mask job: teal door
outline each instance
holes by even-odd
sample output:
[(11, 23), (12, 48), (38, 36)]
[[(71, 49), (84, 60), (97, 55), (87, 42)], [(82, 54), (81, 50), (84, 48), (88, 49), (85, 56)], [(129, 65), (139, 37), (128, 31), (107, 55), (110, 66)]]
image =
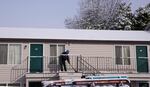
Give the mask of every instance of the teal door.
[(43, 70), (43, 45), (41, 44), (31, 44), (30, 47), (30, 72), (42, 72)]
[(147, 46), (136, 46), (136, 50), (137, 64), (137, 72), (148, 72), (149, 71), (148, 68), (148, 57)]

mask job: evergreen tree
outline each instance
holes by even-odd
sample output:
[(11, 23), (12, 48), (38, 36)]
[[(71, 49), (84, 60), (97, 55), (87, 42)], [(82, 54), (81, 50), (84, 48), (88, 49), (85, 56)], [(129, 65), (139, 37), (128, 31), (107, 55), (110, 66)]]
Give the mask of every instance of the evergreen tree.
[(150, 2), (148, 5), (142, 8), (140, 8), (137, 10), (136, 11), (134, 15), (133, 24), (132, 26), (133, 30), (146, 30), (144, 29), (149, 30), (150, 29), (149, 25), (150, 27)]

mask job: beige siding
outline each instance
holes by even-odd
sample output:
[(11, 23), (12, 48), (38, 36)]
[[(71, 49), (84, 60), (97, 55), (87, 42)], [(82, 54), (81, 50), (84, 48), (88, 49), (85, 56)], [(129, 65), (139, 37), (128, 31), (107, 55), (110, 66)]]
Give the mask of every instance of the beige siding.
[[(13, 64), (0, 64), (0, 82), (8, 82), (9, 83), (11, 79), (13, 79), (14, 78), (12, 68), (15, 67), (18, 68), (19, 67), (20, 68), (25, 66), (21, 66), (22, 64), (15, 65)], [(22, 44), (22, 60), (21, 58), (22, 62), (21, 63), (23, 63), (23, 61), (27, 59), (28, 55), (29, 51), (28, 53), (29, 49), (28, 43), (20, 43), (18, 44)], [(20, 72), (15, 72), (16, 75), (20, 74), (18, 73)], [(16, 67), (16, 66), (17, 66), (17, 67)]]
[[(81, 43), (81, 41), (79, 45), (79, 43), (71, 43), (67, 44), (63, 43), (56, 43), (59, 44), (64, 44), (66, 45), (66, 49), (70, 50), (71, 57), (72, 56), (74, 56), (74, 58), (79, 55), (87, 57), (92, 57), (92, 59), (86, 59), (91, 65), (100, 70), (103, 71), (110, 69), (111, 70), (117, 72), (118, 69), (124, 69), (132, 71), (136, 72), (136, 45), (125, 44), (126, 45), (130, 46), (130, 47), (131, 65), (121, 66), (117, 66), (115, 63), (114, 46), (118, 44), (109, 44), (93, 43)], [(7, 65), (1, 64), (0, 67), (0, 82), (9, 82), (12, 74), (11, 72), (12, 68), (13, 67), (16, 65)], [(50, 50), (49, 45), (52, 43), (47, 43), (49, 42), (43, 44), (43, 55), (45, 59), (44, 59), (44, 64), (43, 68), (45, 71), (45, 72), (49, 71), (48, 65), (49, 61), (50, 60), (45, 60), (48, 59), (49, 59), (50, 54)], [(30, 51), (30, 43), (22, 43), (22, 61), (26, 60), (28, 58)], [(150, 59), (150, 44), (148, 47), (148, 56)], [(75, 64), (77, 64), (74, 59), (71, 60), (75, 62), (74, 67), (75, 66), (76, 66)], [(17, 65), (20, 66), (19, 68), (23, 67), (20, 65)], [(108, 58), (107, 60), (103, 58)], [(123, 44), (119, 44), (120, 45), (125, 45)], [(149, 64), (149, 68), (150, 70), (150, 66)], [(96, 58), (100, 57), (99, 58), (99, 59)], [(22, 64), (24, 63), (23, 61)], [(125, 72), (124, 70), (123, 72)], [(19, 76), (19, 73), (18, 74)]]
[(69, 50), (70, 48), (70, 54), (81, 55), (88, 56), (92, 56), (107, 57), (112, 57), (113, 55), (113, 45), (98, 44), (70, 44), (68, 47)]
[[(136, 59), (135, 54), (136, 50), (134, 45), (126, 44), (126, 46), (130, 46), (130, 57), (131, 65), (116, 65), (115, 60), (115, 47), (116, 43), (115, 45), (111, 44), (107, 45), (108, 44), (73, 44), (73, 43), (69, 45), (68, 44), (67, 48), (70, 49), (70, 54), (75, 55), (73, 54), (78, 55), (85, 57), (83, 56), (88, 57), (84, 59), (91, 64), (91, 65), (97, 69), (101, 70), (102, 71), (107, 71), (109, 70), (114, 72), (118, 72), (117, 70), (121, 71), (122, 69), (122, 72), (136, 72)], [(123, 44), (117, 44), (123, 46), (125, 45)], [(71, 60), (74, 61), (76, 60)]]
[(22, 46), (22, 52), (23, 50), (22, 55), (22, 61), (28, 58), (29, 54), (29, 44), (27, 43), (23, 43)]
[(1, 84), (3, 82), (9, 82), (10, 80), (11, 67), (13, 66), (10, 65), (0, 65), (0, 80)]
[[(44, 52), (43, 50), (44, 54), (43, 52), (44, 58), (44, 64), (43, 68), (45, 73), (47, 73), (49, 71), (48, 68), (49, 59), (48, 61), (49, 57), (48, 59), (49, 53), (49, 44), (47, 43), (45, 43), (43, 47)], [(46, 56), (47, 56), (47, 57), (46, 58)]]

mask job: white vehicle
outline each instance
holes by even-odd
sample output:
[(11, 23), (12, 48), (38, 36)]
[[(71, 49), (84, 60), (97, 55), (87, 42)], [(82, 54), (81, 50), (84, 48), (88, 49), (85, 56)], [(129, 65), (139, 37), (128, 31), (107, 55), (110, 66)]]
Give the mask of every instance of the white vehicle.
[(73, 79), (63, 80), (47, 81), (43, 81), (42, 84), (43, 82), (43, 87), (131, 87), (130, 84), (130, 82), (127, 76), (88, 76), (83, 79)]

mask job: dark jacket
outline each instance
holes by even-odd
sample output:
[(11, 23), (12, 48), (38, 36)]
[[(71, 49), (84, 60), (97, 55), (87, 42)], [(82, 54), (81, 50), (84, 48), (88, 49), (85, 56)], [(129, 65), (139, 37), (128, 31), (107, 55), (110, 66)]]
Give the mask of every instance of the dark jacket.
[(66, 59), (69, 64), (70, 64), (70, 60), (68, 55), (67, 54), (69, 53), (63, 52), (59, 57), (59, 62), (60, 64), (65, 63)]

